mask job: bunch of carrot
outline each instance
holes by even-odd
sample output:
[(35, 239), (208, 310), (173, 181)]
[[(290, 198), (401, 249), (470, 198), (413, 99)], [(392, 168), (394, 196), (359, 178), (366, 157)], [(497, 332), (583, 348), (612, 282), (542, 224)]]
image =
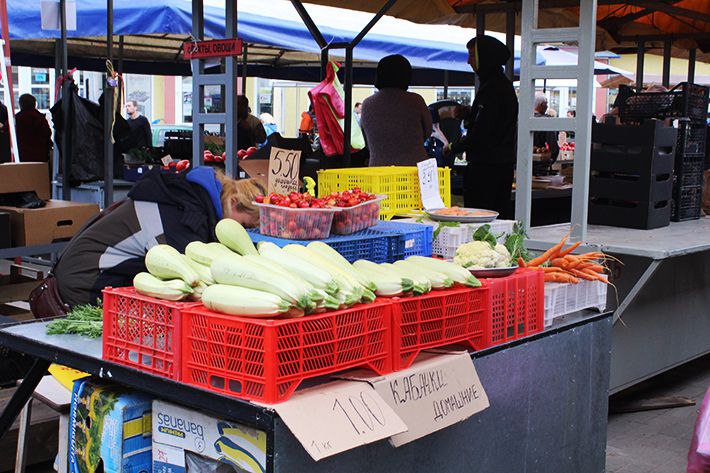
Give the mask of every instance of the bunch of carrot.
[(564, 247), (569, 235), (564, 237), (561, 241), (539, 256), (525, 263), (521, 257), (518, 261), (520, 267), (539, 267), (545, 272), (545, 282), (573, 283), (577, 284), (581, 279), (609, 283), (605, 274), (605, 262), (613, 257), (597, 251), (576, 255), (570, 253), (580, 246), (581, 242), (577, 242), (565, 248)]

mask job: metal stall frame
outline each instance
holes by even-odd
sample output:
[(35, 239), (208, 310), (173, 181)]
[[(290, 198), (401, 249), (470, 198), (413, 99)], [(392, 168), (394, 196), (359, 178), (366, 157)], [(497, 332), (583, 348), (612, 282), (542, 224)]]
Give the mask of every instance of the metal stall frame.
[(344, 109), (344, 159), (346, 166), (350, 162), (351, 152), (352, 110), (353, 64), (353, 50), (382, 17), (387, 13), (397, 0), (387, 0), (376, 14), (350, 42), (339, 42), (327, 43), (322, 34), (303, 5), (302, 0), (291, 0), (291, 2), (321, 50), (321, 79), (325, 78), (325, 72), (330, 50), (339, 49), (345, 49), (345, 81), (344, 88), (345, 92)]

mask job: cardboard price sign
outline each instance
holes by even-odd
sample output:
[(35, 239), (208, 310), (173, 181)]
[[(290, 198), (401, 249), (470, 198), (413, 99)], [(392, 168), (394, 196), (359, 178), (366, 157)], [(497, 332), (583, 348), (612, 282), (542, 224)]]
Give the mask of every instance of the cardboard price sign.
[(238, 56), (242, 54), (243, 44), (242, 39), (222, 39), (218, 40), (189, 42), (184, 43), (183, 47), (183, 51), (185, 59), (194, 59), (216, 57)]
[(469, 354), (465, 352), (451, 352), (432, 350), (422, 354), (410, 368), (387, 375), (362, 377), (354, 374), (344, 379), (365, 381), (373, 386), (376, 391), (407, 426), (407, 431), (393, 436), (390, 440), (393, 446), (397, 447), (459, 422), (489, 407), (489, 402)]
[(417, 162), (420, 191), (422, 204), (425, 210), (430, 210), (444, 208), (445, 206), (440, 195), (438, 171), (436, 159), (432, 158), (418, 163)]
[(404, 432), (407, 428), (404, 423), (375, 390), (368, 383), (339, 381), (296, 392), (289, 401), (272, 406), (312, 458), (317, 461), (353, 448), (370, 443)]
[(289, 150), (272, 147), (269, 161), (268, 182), (268, 191), (277, 193), (287, 195), (291, 192), (298, 192), (299, 186), (299, 177), (301, 154), (301, 150)]

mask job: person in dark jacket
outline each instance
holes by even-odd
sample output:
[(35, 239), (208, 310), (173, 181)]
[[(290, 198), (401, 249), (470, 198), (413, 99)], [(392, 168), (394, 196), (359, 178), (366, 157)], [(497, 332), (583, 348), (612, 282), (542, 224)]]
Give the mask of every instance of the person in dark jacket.
[(9, 118), (7, 107), (0, 101), (0, 163), (11, 162), (11, 151), (10, 132), (8, 120)]
[(139, 113), (137, 102), (134, 100), (129, 100), (126, 104), (127, 122), (130, 129), (130, 148), (135, 148), (140, 149), (152, 147), (152, 130), (149, 122), (147, 118)]
[(25, 162), (48, 162), (52, 145), (51, 138), (51, 131), (45, 115), (37, 109), (37, 102), (35, 97), (29, 94), (24, 94), (19, 97), (20, 112), (15, 115), (16, 125), (16, 132), (17, 136), (20, 161)]
[(464, 178), (464, 202), (466, 207), (485, 208), (504, 214), (510, 203), (516, 156), (518, 101), (512, 84), (503, 73), (502, 66), (510, 58), (510, 52), (504, 44), (493, 37), (483, 35), (472, 39), (467, 45), (469, 56), (469, 63), (480, 80), (480, 87), (471, 107), (458, 107), (456, 116), (463, 119), (467, 132), (463, 139), (448, 146), (444, 153), (459, 153), (466, 152), (468, 163)]
[(61, 300), (70, 306), (80, 304), (95, 303), (105, 286), (119, 287), (132, 285), (133, 276), (145, 270), (144, 258), (149, 248), (159, 244), (167, 244), (182, 252), (190, 241), (216, 242), (215, 227), (221, 218), (232, 218), (246, 227), (256, 226), (259, 221), (258, 208), (252, 204), (256, 195), (265, 195), (267, 189), (256, 179), (232, 180), (210, 167), (199, 167), (189, 172), (173, 173), (154, 169), (137, 182), (125, 200), (104, 216), (72, 238), (53, 270)]

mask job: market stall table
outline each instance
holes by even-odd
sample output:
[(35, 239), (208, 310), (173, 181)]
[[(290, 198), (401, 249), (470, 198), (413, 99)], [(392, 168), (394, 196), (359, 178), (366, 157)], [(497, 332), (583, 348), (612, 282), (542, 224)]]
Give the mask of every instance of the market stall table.
[(383, 440), (315, 463), (273, 409), (205, 391), (101, 360), (101, 341), (71, 335), (49, 336), (45, 334), (46, 322), (24, 323), (0, 329), (0, 345), (35, 357), (38, 361), (0, 417), (0, 432), (4, 432), (27, 400), (52, 361), (88, 372), (107, 380), (259, 429), (267, 433), (267, 472), (297, 471), (388, 472), (470, 471), (476, 465), (483, 471), (560, 471), (597, 472), (604, 469), (605, 457), (611, 315), (584, 311), (570, 316), (550, 329), (532, 336), (471, 354), (491, 407), (467, 420), (396, 449)]
[[(615, 308), (610, 383), (610, 393), (615, 393), (648, 378), (710, 352), (708, 308), (710, 304), (710, 218), (671, 224), (667, 227), (651, 230), (640, 230), (593, 225), (589, 225), (585, 245), (597, 247), (621, 260), (624, 265), (613, 265), (612, 279), (618, 290), (618, 303), (613, 290), (608, 291), (608, 308)], [(559, 241), (569, 230), (569, 224), (531, 228), (529, 247), (542, 250)]]

